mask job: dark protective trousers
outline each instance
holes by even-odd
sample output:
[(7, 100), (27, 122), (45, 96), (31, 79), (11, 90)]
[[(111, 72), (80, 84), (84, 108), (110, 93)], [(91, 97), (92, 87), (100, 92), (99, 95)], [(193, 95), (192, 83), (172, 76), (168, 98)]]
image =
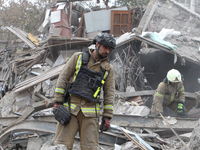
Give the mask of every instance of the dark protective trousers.
[(99, 134), (99, 119), (97, 122), (97, 119), (92, 117), (85, 117), (81, 111), (80, 111), (77, 116), (73, 115), (70, 121), (70, 123), (65, 126), (64, 126), (59, 123), (57, 123), (57, 127), (54, 141), (54, 145), (61, 144), (65, 145), (66, 146), (68, 150), (72, 150), (75, 137), (78, 131), (79, 133), (81, 150), (98, 150)]

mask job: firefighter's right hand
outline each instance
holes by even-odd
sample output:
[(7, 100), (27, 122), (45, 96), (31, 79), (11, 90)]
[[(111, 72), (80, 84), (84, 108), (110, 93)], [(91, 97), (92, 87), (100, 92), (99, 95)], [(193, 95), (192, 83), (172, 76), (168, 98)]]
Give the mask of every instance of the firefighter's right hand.
[(57, 109), (60, 104), (61, 103), (55, 103), (53, 107), (53, 110)]

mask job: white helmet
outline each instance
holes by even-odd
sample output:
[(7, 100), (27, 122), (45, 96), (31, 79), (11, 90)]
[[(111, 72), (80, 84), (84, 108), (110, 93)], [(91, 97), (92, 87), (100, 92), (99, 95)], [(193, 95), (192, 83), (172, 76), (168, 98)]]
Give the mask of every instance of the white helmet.
[(181, 82), (181, 75), (179, 71), (175, 69), (172, 69), (168, 71), (167, 76), (168, 81), (173, 82)]

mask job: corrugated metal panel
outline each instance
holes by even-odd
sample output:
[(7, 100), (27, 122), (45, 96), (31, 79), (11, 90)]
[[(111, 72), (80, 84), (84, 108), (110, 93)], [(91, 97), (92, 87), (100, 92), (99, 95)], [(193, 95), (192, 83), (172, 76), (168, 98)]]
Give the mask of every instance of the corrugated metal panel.
[(19, 92), (27, 89), (33, 86), (45, 81), (54, 77), (58, 76), (60, 72), (64, 66), (66, 64), (62, 64), (62, 65), (55, 67), (42, 73), (38, 76), (31, 78), (20, 83), (16, 85), (15, 90), (15, 92)]
[(25, 32), (17, 28), (11, 27), (5, 27), (16, 35), (27, 44), (30, 48), (35, 49), (37, 46), (33, 43), (32, 42), (32, 41), (28, 39), (28, 34)]
[(110, 23), (111, 17), (111, 10), (127, 10), (127, 7), (121, 7), (123, 8), (119, 8), (107, 10), (95, 11), (87, 13), (84, 14), (86, 28), (86, 32), (88, 33), (96, 31), (103, 31), (110, 30), (111, 22)]

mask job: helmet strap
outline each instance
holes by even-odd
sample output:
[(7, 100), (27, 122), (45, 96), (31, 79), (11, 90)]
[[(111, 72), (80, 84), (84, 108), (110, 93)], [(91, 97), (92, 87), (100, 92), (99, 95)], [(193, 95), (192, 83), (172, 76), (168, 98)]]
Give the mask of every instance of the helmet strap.
[(99, 55), (100, 59), (106, 58), (104, 57), (99, 53), (99, 49), (101, 45), (100, 43), (99, 46), (94, 49), (96, 50), (98, 55)]

